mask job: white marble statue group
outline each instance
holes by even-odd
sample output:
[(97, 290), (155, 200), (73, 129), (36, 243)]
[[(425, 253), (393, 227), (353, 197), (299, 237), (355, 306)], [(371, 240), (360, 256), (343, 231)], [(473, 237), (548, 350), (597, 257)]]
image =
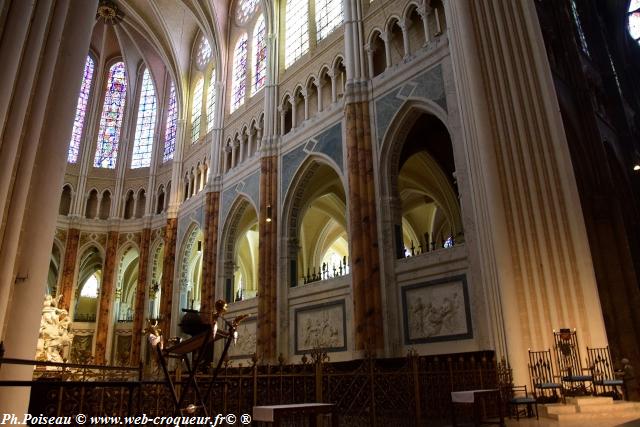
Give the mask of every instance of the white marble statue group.
[(36, 352), (36, 360), (55, 362), (65, 362), (63, 357), (71, 346), (74, 335), (70, 333), (71, 323), (71, 319), (67, 311), (62, 308), (58, 308), (59, 298), (54, 299), (51, 295), (47, 295), (44, 301), (39, 335)]

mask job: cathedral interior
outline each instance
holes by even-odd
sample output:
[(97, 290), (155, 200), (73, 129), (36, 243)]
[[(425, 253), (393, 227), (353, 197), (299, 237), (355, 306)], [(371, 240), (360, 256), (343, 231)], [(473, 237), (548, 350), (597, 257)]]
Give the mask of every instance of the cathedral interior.
[[(158, 366), (144, 330), (155, 323), (165, 338), (185, 336), (180, 325), (185, 310), (196, 310), (207, 320), (219, 299), (227, 302), (226, 317), (246, 316), (227, 355), (229, 366), (295, 366), (311, 355), (339, 365), (374, 357), (378, 361), (440, 356), (441, 360), (485, 356), (509, 365), (515, 384), (531, 384), (531, 350), (553, 350), (557, 330), (575, 330), (583, 360), (592, 348), (607, 348), (613, 365), (640, 366), (640, 67), (640, 0), (123, 0), (0, 0), (0, 339), (4, 358), (87, 365), (138, 366), (146, 378)], [(0, 411), (26, 414), (32, 394), (29, 387), (0, 387)], [(31, 381), (34, 366), (1, 364), (0, 380)], [(625, 394), (640, 400), (640, 386), (632, 380)]]

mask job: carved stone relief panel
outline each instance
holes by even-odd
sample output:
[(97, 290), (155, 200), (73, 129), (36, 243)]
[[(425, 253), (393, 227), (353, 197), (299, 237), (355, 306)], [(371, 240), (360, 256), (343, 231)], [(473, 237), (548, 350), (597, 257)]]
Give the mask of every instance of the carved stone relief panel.
[(299, 355), (314, 349), (318, 349), (330, 352), (343, 351), (347, 350), (346, 327), (345, 300), (339, 300), (331, 302), (317, 305), (303, 307), (295, 309), (295, 353)]
[(405, 344), (413, 344), (465, 339), (469, 339), (473, 337), (471, 321), (469, 300), (466, 277), (463, 275), (402, 287), (402, 298), (404, 324)]

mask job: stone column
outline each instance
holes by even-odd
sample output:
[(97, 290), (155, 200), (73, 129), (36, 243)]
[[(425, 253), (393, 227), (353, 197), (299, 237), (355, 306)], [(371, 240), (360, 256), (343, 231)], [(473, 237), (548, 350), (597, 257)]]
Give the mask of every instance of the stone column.
[(170, 337), (171, 317), (172, 310), (173, 288), (174, 272), (175, 266), (177, 230), (178, 218), (168, 218), (166, 228), (165, 227), (163, 270), (161, 287), (162, 293), (160, 309), (161, 323), (162, 334), (166, 337)]
[(404, 58), (408, 58), (410, 55), (409, 31), (411, 25), (411, 21), (407, 19), (401, 19), (398, 23), (402, 31), (403, 40)]
[(499, 356), (507, 356), (513, 369), (515, 384), (523, 384), (529, 381), (527, 348), (545, 349), (553, 346), (552, 330), (564, 327), (577, 328), (584, 356), (584, 346), (605, 346), (607, 342), (588, 241), (557, 98), (536, 12), (533, 2), (497, 2), (490, 0), (478, 0), (473, 2), (445, 2), (451, 22), (450, 29), (453, 73), (458, 91), (458, 99), (466, 149), (469, 154), (471, 190), (475, 196), (472, 212), (482, 247), (478, 247), (484, 292), (486, 296), (493, 343)]
[(304, 99), (304, 119), (305, 121), (309, 119), (309, 107), (308, 92), (306, 88), (301, 92), (301, 93)]
[(145, 296), (148, 285), (147, 274), (149, 269), (151, 228), (144, 228), (141, 233), (139, 257), (138, 276), (135, 301), (132, 338), (130, 363), (135, 366), (141, 361), (142, 330), (145, 326)]
[(94, 361), (98, 364), (103, 364), (107, 363), (106, 355), (108, 348), (109, 335), (112, 330), (113, 317), (112, 306), (113, 296), (116, 283), (116, 271), (118, 240), (118, 231), (109, 231), (107, 235), (107, 241), (105, 253), (103, 276), (100, 286), (100, 292), (98, 306), (98, 316), (96, 326)]
[[(349, 97), (345, 107), (345, 121), (346, 131), (349, 208), (351, 251), (351, 272), (353, 293), (355, 332), (355, 346), (357, 350), (368, 349), (372, 351), (384, 349), (380, 282), (377, 221), (375, 196), (370, 128), (369, 103)], [(353, 85), (347, 88), (354, 90)]]
[(80, 232), (78, 228), (70, 228), (67, 233), (67, 237), (65, 253), (62, 270), (61, 289), (61, 299), (59, 303), (59, 307), (69, 311), (73, 297), (73, 287), (75, 282), (76, 266), (78, 254), (78, 247)]
[[(23, 65), (32, 54), (38, 57), (40, 71), (33, 81), (28, 83), (31, 87), (30, 107), (26, 115), (22, 131), (17, 135), (20, 151), (10, 157), (13, 172), (11, 192), (2, 220), (6, 225), (0, 239), (0, 321), (7, 357), (30, 359), (34, 357), (42, 310), (43, 286), (46, 280), (57, 218), (57, 214), (73, 120), (98, 0), (90, 0), (71, 6), (69, 1), (57, 1), (54, 8), (49, 2), (36, 2), (37, 12), (29, 27), (26, 45), (17, 47), (29, 53), (22, 58)], [(26, 414), (30, 391), (28, 387), (0, 388), (0, 413)], [(33, 367), (5, 366), (0, 369), (0, 379), (30, 380), (33, 373)], [(2, 146), (11, 143), (4, 132), (0, 138)], [(42, 39), (38, 34), (41, 30), (45, 30), (45, 39), (33, 45), (31, 43)], [(21, 102), (23, 96), (15, 94), (11, 102)], [(18, 87), (26, 76), (18, 71)], [(11, 40), (5, 28), (1, 39)]]
[(384, 41), (385, 47), (384, 45), (385, 50), (386, 68), (388, 69), (392, 66), (391, 53), (390, 39), (391, 35), (386, 31), (385, 31), (380, 34), (380, 38)]
[(421, 4), (417, 9), (417, 11), (421, 18), (423, 25), (423, 29), (425, 38), (425, 42), (423, 46), (425, 46), (429, 43), (430, 39), (430, 33), (428, 21), (428, 15), (431, 9), (430, 7), (425, 4)]
[(323, 86), (321, 81), (319, 77), (314, 84), (316, 84), (317, 92), (317, 103), (318, 113), (320, 113), (323, 109), (322, 90), (322, 86)]
[[(258, 357), (268, 362), (274, 362), (277, 357), (277, 291), (278, 287), (277, 272), (277, 169), (278, 157), (274, 155), (264, 155), (261, 160), (259, 230), (259, 256), (258, 313), (257, 348)], [(270, 221), (267, 221), (267, 213), (270, 209)]]
[[(207, 313), (213, 309), (215, 300), (215, 283), (217, 262), (218, 240), (219, 209), (220, 195), (220, 191), (214, 191), (206, 193), (206, 209), (203, 248), (203, 264), (202, 279), (201, 312)], [(209, 317), (202, 320), (210, 321)]]

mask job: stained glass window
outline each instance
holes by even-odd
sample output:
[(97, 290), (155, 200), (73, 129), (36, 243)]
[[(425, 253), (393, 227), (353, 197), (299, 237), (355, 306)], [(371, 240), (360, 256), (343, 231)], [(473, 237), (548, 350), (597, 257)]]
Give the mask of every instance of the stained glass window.
[(68, 152), (68, 162), (72, 163), (76, 163), (78, 158), (82, 134), (84, 124), (85, 120), (88, 101), (94, 69), (94, 61), (88, 56), (85, 64), (83, 77), (79, 94), (71, 139)]
[(237, 24), (242, 25), (246, 23), (252, 14), (256, 11), (259, 1), (257, 0), (241, 0), (238, 5), (236, 11), (236, 20)]
[(308, 0), (287, 0), (286, 8), (285, 51), (285, 67), (288, 67), (308, 51), (309, 47), (308, 32)]
[(631, 36), (635, 41), (640, 43), (640, 0), (632, 0), (629, 7), (628, 26), (629, 32)]
[(163, 162), (173, 159), (173, 157), (175, 150), (176, 135), (177, 129), (177, 107), (175, 87), (172, 81), (170, 88), (167, 115), (167, 119), (165, 133), (165, 141), (163, 158)]
[(582, 26), (576, 4), (575, 0), (571, 0), (570, 5), (571, 3), (571, 10), (576, 27), (578, 38), (579, 43), (582, 50), (586, 55), (589, 55), (589, 51), (585, 35)]
[(203, 84), (204, 86), (203, 78), (200, 78), (196, 84), (194, 88), (192, 106), (192, 114), (191, 118), (192, 128), (192, 142), (194, 143), (198, 140), (200, 136), (201, 114), (202, 110), (203, 90)]
[(247, 58), (247, 36), (246, 33), (241, 35), (235, 46), (234, 53), (233, 71), (232, 78), (232, 83), (231, 112), (235, 111), (240, 106), (244, 103), (244, 99), (246, 91)]
[(138, 112), (135, 137), (131, 164), (131, 168), (150, 167), (151, 156), (157, 112), (156, 97), (152, 79), (149, 70), (145, 69), (143, 76)]
[(317, 36), (318, 41), (323, 39), (343, 23), (343, 0), (316, 0), (315, 5)]
[(258, 91), (264, 86), (266, 79), (266, 57), (267, 53), (266, 36), (266, 30), (265, 21), (263, 15), (259, 15), (253, 34), (253, 51), (254, 59), (253, 64), (254, 68), (252, 89), (252, 93), (256, 93)]
[(197, 50), (196, 56), (196, 60), (197, 64), (200, 69), (204, 68), (211, 58), (212, 52), (210, 45), (206, 37), (202, 36)]
[(115, 168), (117, 158), (120, 133), (125, 105), (127, 84), (126, 83), (126, 72), (124, 62), (116, 62), (109, 70), (107, 81), (107, 87), (103, 105), (98, 136), (97, 147), (94, 162), (94, 167), (103, 168)]
[(207, 133), (213, 129), (215, 119), (216, 97), (215, 88), (216, 76), (216, 72), (214, 68), (211, 71), (207, 93)]

